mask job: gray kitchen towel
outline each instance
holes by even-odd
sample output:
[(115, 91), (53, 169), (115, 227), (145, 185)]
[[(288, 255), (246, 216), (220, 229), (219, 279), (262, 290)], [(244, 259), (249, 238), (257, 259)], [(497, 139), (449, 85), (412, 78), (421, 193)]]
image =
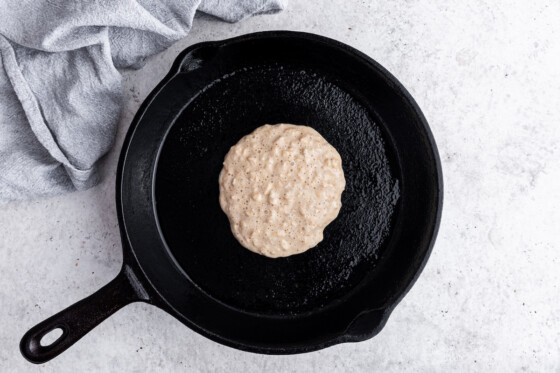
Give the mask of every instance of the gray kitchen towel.
[(284, 8), (284, 0), (3, 0), (0, 3), (0, 203), (90, 188), (99, 181), (95, 163), (112, 147), (122, 104), (120, 68), (140, 68), (146, 57), (160, 52), (188, 34), (197, 10), (229, 22), (239, 21), (251, 15), (277, 12)]

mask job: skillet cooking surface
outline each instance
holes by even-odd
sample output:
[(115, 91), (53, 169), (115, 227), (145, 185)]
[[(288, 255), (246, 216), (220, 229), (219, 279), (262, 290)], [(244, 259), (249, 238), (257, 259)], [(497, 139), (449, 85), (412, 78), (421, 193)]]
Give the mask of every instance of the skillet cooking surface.
[[(398, 169), (385, 136), (374, 113), (367, 109), (336, 74), (323, 71), (320, 67), (276, 61), (271, 63), (234, 71), (213, 83), (185, 107), (168, 134), (161, 151), (156, 173), (155, 190), (157, 213), (163, 235), (172, 254), (190, 279), (211, 296), (228, 305), (249, 312), (264, 314), (297, 314), (323, 307), (355, 287), (373, 267), (389, 233), (399, 195)], [(342, 207), (338, 218), (326, 228), (323, 241), (307, 252), (286, 258), (271, 259), (251, 252), (240, 245), (231, 232), (229, 221), (220, 207), (218, 178), (226, 152), (240, 139), (262, 124), (290, 123), (311, 126), (321, 133), (341, 154), (347, 185), (342, 197)]]

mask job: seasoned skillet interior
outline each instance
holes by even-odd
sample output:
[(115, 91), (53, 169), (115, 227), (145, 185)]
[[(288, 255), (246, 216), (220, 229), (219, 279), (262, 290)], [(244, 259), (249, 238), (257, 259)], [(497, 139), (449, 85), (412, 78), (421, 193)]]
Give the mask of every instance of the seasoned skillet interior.
[[(367, 273), (373, 269), (390, 233), (399, 197), (398, 171), (391, 144), (376, 116), (340, 77), (315, 66), (276, 62), (241, 69), (225, 74), (223, 78), (215, 81), (190, 102), (176, 120), (162, 147), (156, 171), (155, 192), (157, 215), (164, 238), (171, 253), (190, 280), (214, 298), (230, 306), (244, 311), (272, 315), (289, 315), (300, 314), (326, 306), (357, 286)], [(286, 258), (271, 259), (254, 253), (242, 247), (232, 235), (228, 220), (219, 205), (218, 177), (226, 153), (239, 139), (261, 125), (281, 122), (312, 126), (341, 154), (347, 185), (342, 197), (342, 207), (337, 219), (326, 228), (323, 242), (305, 253)]]

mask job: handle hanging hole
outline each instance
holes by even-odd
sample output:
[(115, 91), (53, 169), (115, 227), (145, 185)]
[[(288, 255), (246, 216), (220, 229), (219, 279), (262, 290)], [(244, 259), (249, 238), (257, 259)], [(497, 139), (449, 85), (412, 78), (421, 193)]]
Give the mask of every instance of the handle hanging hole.
[(57, 341), (59, 340), (63, 333), (63, 330), (60, 328), (55, 328), (43, 336), (40, 341), (40, 346), (45, 347), (49, 346), (53, 344)]

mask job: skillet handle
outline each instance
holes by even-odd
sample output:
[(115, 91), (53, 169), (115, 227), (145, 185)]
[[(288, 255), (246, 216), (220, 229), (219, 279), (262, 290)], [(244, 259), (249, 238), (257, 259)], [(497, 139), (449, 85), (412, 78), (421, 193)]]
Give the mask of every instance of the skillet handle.
[(358, 315), (352, 322), (341, 337), (341, 342), (359, 342), (364, 341), (373, 337), (381, 331), (387, 320), (390, 313), (384, 310), (371, 310)]
[[(36, 364), (44, 363), (59, 355), (80, 339), (91, 330), (111, 315), (124, 306), (135, 301), (149, 301), (149, 296), (130, 267), (125, 264), (118, 275), (112, 281), (90, 296), (76, 303), (47, 319), (30, 329), (22, 338), (20, 344), (20, 350), (23, 356), (29, 361)], [(40, 340), (47, 334), (56, 329), (61, 329), (62, 333), (55, 341), (46, 346), (41, 345)]]
[(218, 43), (210, 41), (196, 44), (188, 48), (176, 57), (170, 72), (177, 73), (187, 73), (196, 70), (209, 61), (215, 56), (218, 51)]

